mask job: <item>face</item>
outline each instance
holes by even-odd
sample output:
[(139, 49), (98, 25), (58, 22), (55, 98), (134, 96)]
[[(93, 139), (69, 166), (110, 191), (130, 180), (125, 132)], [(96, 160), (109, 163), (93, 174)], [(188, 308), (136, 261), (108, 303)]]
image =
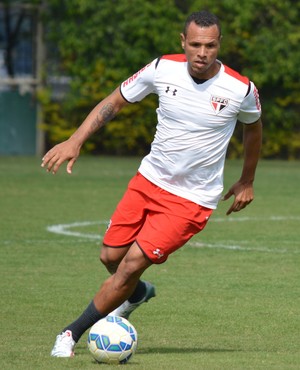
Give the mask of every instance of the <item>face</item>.
[(200, 27), (194, 21), (188, 26), (187, 35), (181, 34), (181, 43), (186, 55), (188, 63), (189, 73), (194, 77), (201, 79), (208, 79), (213, 77), (219, 70), (219, 63), (215, 62), (220, 48), (220, 36), (218, 27), (215, 25), (208, 27)]

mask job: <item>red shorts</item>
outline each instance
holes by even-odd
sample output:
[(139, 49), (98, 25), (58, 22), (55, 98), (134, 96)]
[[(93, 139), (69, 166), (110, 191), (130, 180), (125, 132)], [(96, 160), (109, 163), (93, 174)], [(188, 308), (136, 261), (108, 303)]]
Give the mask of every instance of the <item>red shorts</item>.
[(203, 229), (212, 213), (211, 209), (199, 205), (186, 199), (170, 193), (157, 186), (145, 178), (139, 172), (129, 183), (127, 190), (118, 205), (112, 217), (103, 241), (104, 245), (111, 247), (122, 247), (131, 245), (135, 240), (143, 252), (152, 262), (157, 264), (165, 262), (169, 255), (185, 244), (191, 237)]

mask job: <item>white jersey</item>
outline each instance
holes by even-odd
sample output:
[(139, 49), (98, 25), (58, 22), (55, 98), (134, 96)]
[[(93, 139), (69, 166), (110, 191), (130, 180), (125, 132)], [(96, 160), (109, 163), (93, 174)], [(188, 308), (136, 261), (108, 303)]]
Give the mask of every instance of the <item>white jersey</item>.
[(207, 81), (200, 83), (192, 78), (188, 71), (187, 59), (183, 53), (174, 55), (166, 55), (153, 61), (121, 84), (121, 93), (127, 101), (133, 103), (141, 100), (150, 93), (156, 93), (159, 98), (159, 106), (157, 110), (157, 128), (150, 152), (142, 161), (138, 171), (146, 178), (163, 189), (201, 205), (212, 209), (216, 208), (223, 189), (223, 173), (226, 151), (237, 121), (247, 124), (255, 123), (261, 115), (258, 93), (253, 83), (220, 62), (220, 69), (217, 75)]

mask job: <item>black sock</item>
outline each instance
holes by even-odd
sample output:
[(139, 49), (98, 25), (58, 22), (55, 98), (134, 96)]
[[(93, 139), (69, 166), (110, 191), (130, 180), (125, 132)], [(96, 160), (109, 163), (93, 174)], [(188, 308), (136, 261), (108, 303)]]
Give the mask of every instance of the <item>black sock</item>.
[(146, 286), (144, 282), (140, 280), (139, 281), (134, 292), (133, 293), (129, 298), (128, 301), (131, 303), (136, 303), (138, 302), (145, 296), (146, 292)]
[(93, 301), (92, 301), (78, 319), (73, 322), (65, 328), (64, 327), (63, 331), (70, 330), (72, 331), (72, 336), (75, 342), (77, 343), (86, 330), (90, 328), (92, 325), (105, 316), (100, 313), (96, 308)]
[[(101, 314), (96, 308), (93, 301), (91, 302), (83, 313), (73, 322), (63, 329), (63, 331), (69, 330), (73, 332), (72, 333), (73, 340), (77, 343), (86, 330), (88, 329), (95, 323), (106, 316)], [(134, 303), (138, 302), (145, 296), (146, 292), (146, 287), (143, 281), (139, 280), (135, 290), (128, 300), (130, 303)]]

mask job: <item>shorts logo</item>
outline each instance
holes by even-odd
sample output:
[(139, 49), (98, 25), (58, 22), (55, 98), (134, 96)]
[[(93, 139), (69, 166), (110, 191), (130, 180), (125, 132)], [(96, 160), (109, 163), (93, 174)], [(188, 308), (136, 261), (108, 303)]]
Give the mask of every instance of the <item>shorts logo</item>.
[(229, 99), (221, 97), (215, 96), (211, 96), (211, 104), (216, 114), (218, 114), (229, 105)]
[(163, 254), (159, 248), (157, 248), (157, 249), (153, 251), (153, 254), (157, 256), (158, 259), (162, 258), (164, 256), (164, 252)]

